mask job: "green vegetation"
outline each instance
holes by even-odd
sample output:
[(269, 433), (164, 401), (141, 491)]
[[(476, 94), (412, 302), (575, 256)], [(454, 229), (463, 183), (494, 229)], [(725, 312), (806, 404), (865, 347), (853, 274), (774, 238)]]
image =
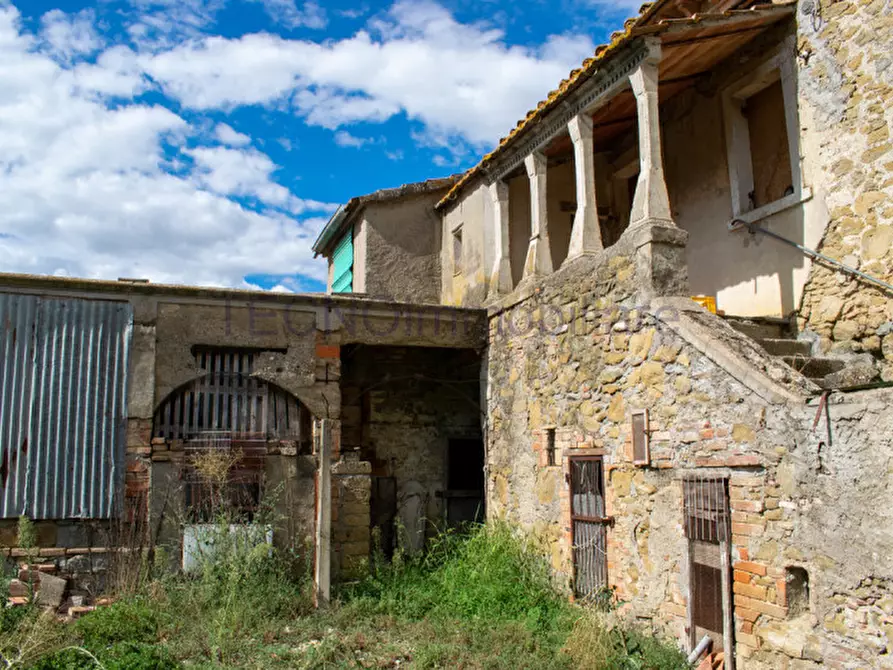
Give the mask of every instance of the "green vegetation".
[[(445, 533), (434, 540), (425, 556), (410, 559), (398, 551), (392, 562), (375, 555), (369, 575), (339, 588), (333, 606), (319, 613), (311, 608), (309, 566), (296, 554), (274, 551), (268, 546), (251, 548), (221, 527), (213, 552), (194, 575), (148, 577), (135, 593), (119, 596), (116, 602), (65, 626), (33, 610), (0, 637), (0, 657), (12, 666), (40, 670), (84, 670), (88, 668), (159, 670), (174, 668), (425, 668), (674, 670), (686, 667), (681, 653), (641, 632), (609, 626), (604, 615), (571, 605), (552, 585), (549, 570), (536, 543), (502, 524), (489, 524), (463, 534)], [(29, 637), (27, 654), (21, 648)]]

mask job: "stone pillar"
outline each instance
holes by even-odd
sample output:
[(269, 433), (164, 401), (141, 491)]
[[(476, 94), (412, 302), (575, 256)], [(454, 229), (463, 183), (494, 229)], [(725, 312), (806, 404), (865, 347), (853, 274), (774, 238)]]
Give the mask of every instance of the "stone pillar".
[(493, 207), (493, 223), (495, 235), (495, 243), (496, 257), (490, 279), (488, 298), (492, 300), (511, 292), (513, 287), (509, 249), (509, 192), (508, 185), (502, 181), (497, 181), (490, 185), (490, 191)]
[(670, 207), (662, 160), (658, 89), (661, 52), (659, 39), (649, 38), (648, 43), (649, 54), (629, 77), (637, 103), (638, 119), (640, 171), (630, 217), (630, 224), (625, 236), (631, 237), (636, 251), (637, 280), (639, 288), (639, 300), (646, 300), (659, 296), (689, 296), (689, 289), (685, 245), (689, 234), (675, 225)]
[(635, 70), (629, 77), (637, 103), (638, 121), (640, 170), (630, 217), (630, 226), (634, 227), (649, 222), (673, 226), (662, 160), (659, 112), (658, 81), (660, 58), (660, 40), (651, 40), (649, 46), (649, 55)]
[(597, 252), (603, 249), (597, 210), (594, 164), (593, 131), (593, 123), (589, 114), (580, 114), (569, 121), (568, 128), (574, 147), (577, 207), (573, 223), (567, 260), (589, 253)]
[(547, 159), (541, 152), (534, 152), (524, 160), (529, 180), (531, 204), (531, 235), (523, 273), (524, 279), (530, 276), (550, 274), (553, 269), (548, 231), (547, 212)]

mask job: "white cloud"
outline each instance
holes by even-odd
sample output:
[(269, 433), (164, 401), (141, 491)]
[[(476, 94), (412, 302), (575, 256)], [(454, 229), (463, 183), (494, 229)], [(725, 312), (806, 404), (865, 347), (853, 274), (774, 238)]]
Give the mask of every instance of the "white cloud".
[(240, 147), (246, 146), (251, 143), (251, 139), (248, 135), (238, 132), (226, 123), (219, 123), (215, 129), (215, 138), (220, 142), (229, 146)]
[(359, 148), (372, 142), (373, 140), (367, 138), (363, 138), (352, 135), (350, 132), (343, 130), (338, 130), (334, 136), (334, 140), (337, 145), (344, 147), (348, 147)]
[[(160, 282), (239, 286), (252, 274), (290, 275), (297, 272), (320, 281), (325, 279), (325, 264), (313, 260), (310, 245), (333, 206), (299, 198), (275, 181), (276, 165), (257, 150), (209, 146), (187, 149), (187, 142), (203, 141), (201, 130), (164, 106), (136, 102), (132, 97), (148, 85), (136, 65), (136, 54), (121, 46), (107, 50), (92, 64), (55, 61), (57, 47), (24, 31), (15, 8), (0, 4), (0, 175), (0, 253), (4, 270), (90, 277), (142, 276)], [(295, 213), (319, 212), (319, 216), (296, 218)]]
[(74, 15), (69, 15), (56, 8), (44, 14), (41, 19), (42, 27), (41, 36), (48, 44), (53, 54), (66, 60), (96, 52), (102, 45), (102, 41), (97, 34), (93, 26), (94, 18), (92, 12), (86, 10)]
[(359, 121), (381, 122), (401, 113), (422, 123), (428, 131), (452, 138), (461, 137), (475, 145), (493, 143), (594, 49), (588, 37), (556, 36), (539, 49), (506, 46), (502, 32), (484, 25), (459, 23), (445, 8), (433, 2), (412, 3), (401, 0), (354, 37), (321, 43), (303, 40), (287, 40), (269, 34), (254, 34), (235, 39), (213, 37), (196, 40), (144, 59), (144, 67), (166, 91), (188, 107), (199, 109), (229, 108), (247, 104), (279, 104), (289, 99), (296, 113), (309, 123), (333, 129)]
[(324, 9), (316, 2), (310, 1), (305, 3), (299, 8), (296, 0), (248, 0), (251, 2), (262, 3), (269, 16), (275, 21), (293, 29), (303, 27), (318, 30), (325, 28), (328, 22)]

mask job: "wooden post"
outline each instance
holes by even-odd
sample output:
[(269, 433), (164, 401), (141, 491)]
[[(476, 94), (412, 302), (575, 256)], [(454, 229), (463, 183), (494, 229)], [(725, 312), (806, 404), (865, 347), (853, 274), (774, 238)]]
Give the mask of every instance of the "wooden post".
[(728, 540), (723, 539), (720, 543), (721, 577), (723, 622), (724, 670), (735, 670), (734, 623), (732, 588), (732, 572), (730, 564), (730, 546)]
[(331, 485), (331, 425), (328, 419), (318, 421), (319, 433), (317, 456), (318, 460), (317, 481), (317, 504), (315, 550), (315, 604), (317, 608), (329, 605), (331, 590), (331, 508), (332, 504)]

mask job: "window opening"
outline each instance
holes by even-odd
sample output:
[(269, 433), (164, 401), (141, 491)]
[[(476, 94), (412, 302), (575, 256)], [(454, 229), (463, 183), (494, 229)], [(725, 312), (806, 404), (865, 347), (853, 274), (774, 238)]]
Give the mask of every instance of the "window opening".
[(569, 458), (569, 475), (571, 506), (571, 524), (575, 595), (583, 602), (597, 601), (607, 589), (607, 527), (609, 520), (606, 515), (602, 461), (600, 457), (573, 457)]
[(461, 227), (453, 231), (452, 237), (453, 247), (453, 268), (454, 274), (460, 274), (463, 270), (463, 246), (462, 231)]
[(789, 616), (796, 617), (809, 611), (809, 576), (807, 570), (801, 567), (796, 567), (792, 566), (785, 569), (785, 590)]
[(546, 430), (547, 443), (546, 445), (547, 465), (552, 466), (556, 465), (556, 431), (553, 427)]
[(794, 191), (785, 114), (782, 84), (780, 79), (776, 79), (773, 83), (749, 97), (742, 104), (742, 111), (747, 121), (749, 140), (750, 158), (753, 177), (753, 190), (749, 196), (751, 209), (755, 209), (780, 199)]
[(633, 463), (637, 465), (648, 465), (650, 462), (649, 419), (647, 410), (633, 412), (631, 419), (633, 455)]

